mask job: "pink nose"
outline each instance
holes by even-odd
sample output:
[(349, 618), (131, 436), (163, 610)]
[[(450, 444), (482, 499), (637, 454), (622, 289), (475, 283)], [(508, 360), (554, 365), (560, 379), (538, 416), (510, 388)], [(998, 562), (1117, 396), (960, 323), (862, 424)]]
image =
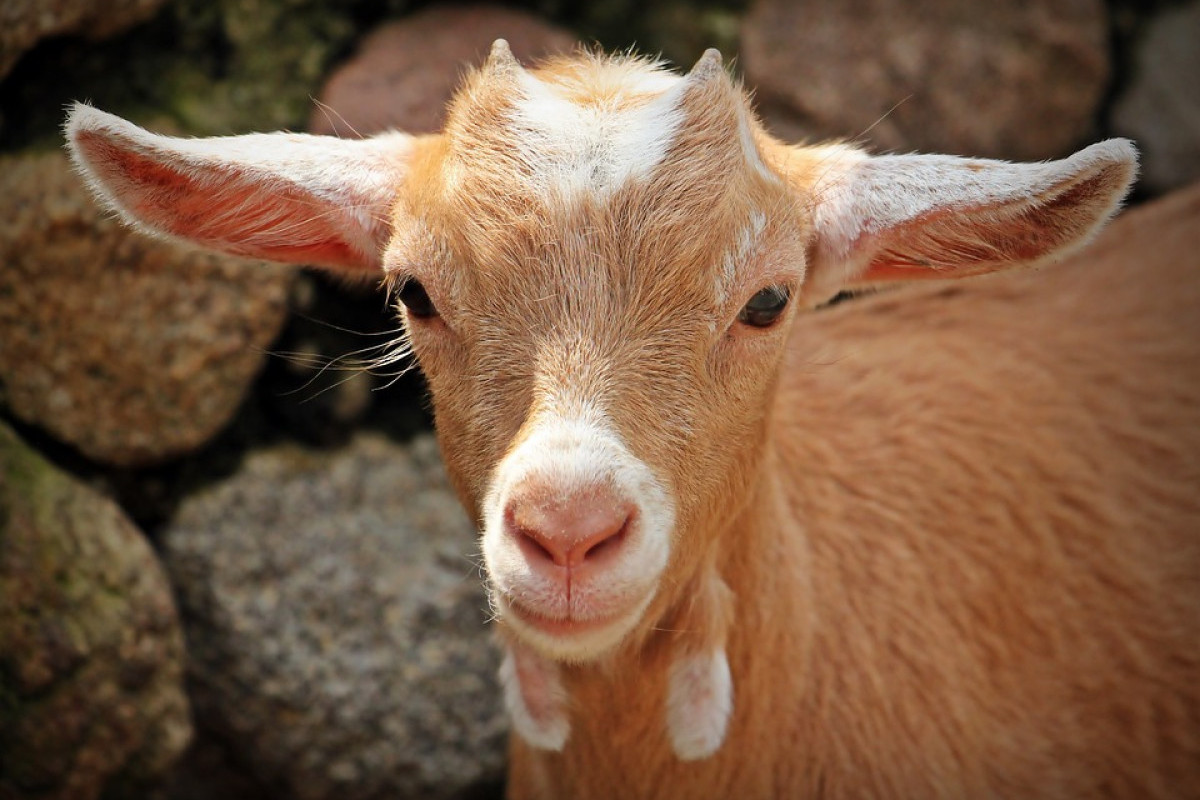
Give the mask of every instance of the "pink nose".
[(510, 501), (506, 510), (505, 520), (510, 534), (516, 537), (523, 552), (533, 562), (551, 562), (559, 567), (576, 568), (606, 552), (614, 551), (624, 538), (635, 512), (634, 505), (615, 496), (610, 491), (601, 487), (564, 498), (540, 498), (537, 493), (527, 493)]

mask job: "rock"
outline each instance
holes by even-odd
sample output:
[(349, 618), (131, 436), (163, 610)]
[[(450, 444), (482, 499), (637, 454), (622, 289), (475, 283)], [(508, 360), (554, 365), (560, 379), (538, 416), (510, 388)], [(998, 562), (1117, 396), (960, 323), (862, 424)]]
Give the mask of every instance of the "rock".
[(8, 427), (0, 424), (0, 785), (0, 798), (87, 798), (125, 796), (160, 781), (190, 739), (191, 726), (183, 682), (183, 639), (168, 583), (150, 547), (115, 504), (56, 469), (26, 447)]
[(620, 32), (616, 41), (636, 41), (640, 52), (660, 55), (679, 70), (686, 71), (699, 59), (707, 48), (716, 48), (729, 58), (737, 52), (742, 13), (739, 8), (726, 4), (712, 4), (698, 3), (694, 0), (662, 0), (644, 5), (643, 34), (633, 38), (627, 30)]
[[(365, 22), (404, 5), (400, 0), (385, 2), (313, 0), (172, 0), (163, 11), (145, 24), (98, 44), (67, 36), (47, 41), (24, 56), (5, 80), (0, 96), (0, 148), (11, 150), (27, 146), (46, 147), (58, 145), (64, 106), (76, 100), (91, 99), (97, 106), (130, 119), (166, 118), (187, 135), (227, 135), (261, 131), (302, 129), (312, 109), (314, 99), (333, 63), (351, 49)], [(98, 8), (116, 4), (111, 0), (91, 3)], [(26, 6), (42, 0), (17, 0)]]
[(164, 4), (165, 0), (108, 0), (99, 4), (93, 0), (6, 0), (0, 7), (0, 78), (6, 75), (22, 54), (42, 38), (69, 33), (81, 34), (93, 40), (103, 38), (149, 18)]
[(1136, 140), (1142, 152), (1142, 171), (1140, 188), (1157, 193), (1180, 187), (1200, 177), (1200, 59), (1200, 3), (1194, 2), (1184, 7), (1167, 9), (1150, 23), (1135, 50), (1132, 80), (1117, 100), (1113, 114), (1112, 126), (1116, 132)]
[(209, 732), (200, 728), (187, 752), (179, 760), (169, 779), (157, 795), (143, 800), (261, 800), (284, 799), (270, 787), (260, 784), (239, 765), (235, 762), (226, 745)]
[(483, 63), (495, 38), (507, 38), (515, 56), (525, 63), (551, 54), (570, 52), (577, 42), (571, 34), (524, 12), (491, 6), (435, 7), (396, 22), (384, 25), (364, 39), (355, 56), (332, 75), (321, 94), (319, 104), (310, 117), (311, 132), (351, 137), (371, 134), (394, 126), (416, 134), (440, 130), (445, 107), (468, 66)]
[(917, 7), (903, 0), (813, 0), (801, 4), (782, 0), (757, 0), (743, 24), (741, 57), (748, 83), (756, 88), (760, 109), (771, 128), (786, 139), (848, 137), (879, 150), (943, 152), (1026, 160), (1062, 155), (1088, 135), (1109, 79), (1107, 16), (1103, 0), (1058, 0), (1042, 3), (963, 3), (958, 0), (932, 0)]
[(96, 460), (119, 465), (139, 465), (167, 459), (201, 446), (231, 418), (264, 360), (264, 352), (284, 321), (293, 270), (205, 253), (148, 237), (125, 227), (95, 204), (63, 155), (49, 154), (0, 159), (0, 191), (10, 210), (0, 221), (0, 386), (0, 397), (19, 418), (42, 428)]
[[(206, 31), (218, 42), (219, 69), (192, 76), (180, 75), (181, 83), (172, 98), (173, 110), (188, 131), (206, 135), (300, 128), (312, 108), (312, 99), (335, 58), (351, 46), (357, 35), (355, 16), (364, 4), (309, 0), (174, 0), (181, 23), (194, 37)], [(204, 62), (214, 57), (212, 41), (192, 39), (194, 58)]]
[(406, 449), (374, 434), (361, 434), (345, 449), (328, 454), (288, 444), (250, 454), (238, 474), (186, 500), (163, 534), (164, 559), (176, 587), (187, 632), (198, 723), (221, 737), (263, 785), (278, 786), (298, 800), (456, 797), (481, 785), (499, 786), (505, 759), (506, 724), (495, 676), (498, 658), (486, 626), (487, 605), (477, 564), (478, 547), (473, 530), (447, 485), (433, 439), (426, 434)]

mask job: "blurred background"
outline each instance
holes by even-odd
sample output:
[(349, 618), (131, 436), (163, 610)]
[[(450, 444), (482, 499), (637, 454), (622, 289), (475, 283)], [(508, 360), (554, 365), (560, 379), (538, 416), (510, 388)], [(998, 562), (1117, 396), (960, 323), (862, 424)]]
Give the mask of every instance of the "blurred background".
[(534, 0), (497, 5), (454, 5), (394, 0), (0, 0), (0, 798), (270, 798), (308, 800), (500, 797), (506, 738), (473, 529), (445, 485), (420, 375), (385, 360), (397, 323), (376, 285), (346, 285), (309, 272), (200, 253), (130, 233), (95, 206), (63, 155), (60, 129), (67, 104), (82, 99), (164, 134), (221, 135), (281, 129), (356, 136), (391, 128), (433, 132), (459, 77), (502, 35), (525, 62), (583, 44), (656, 55), (686, 70), (706, 47), (718, 47), (752, 91), (767, 126), (787, 140), (848, 138), (879, 152), (928, 151), (1028, 160), (1059, 157), (1102, 137), (1131, 136), (1145, 154), (1137, 204), (1200, 178), (1200, 2), (1116, 0), (581, 0)]

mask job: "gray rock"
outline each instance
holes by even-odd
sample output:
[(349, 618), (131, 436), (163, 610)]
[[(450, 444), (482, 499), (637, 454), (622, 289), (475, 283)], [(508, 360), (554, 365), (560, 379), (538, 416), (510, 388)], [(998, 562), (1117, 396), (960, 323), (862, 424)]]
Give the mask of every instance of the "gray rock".
[(147, 19), (163, 5), (166, 0), (107, 0), (100, 2), (93, 0), (5, 0), (0, 6), (0, 79), (8, 72), (22, 54), (43, 37), (77, 32), (92, 39), (100, 39)]
[(381, 27), (365, 38), (353, 58), (333, 72), (310, 118), (310, 131), (347, 137), (367, 135), (394, 127), (414, 133), (434, 132), (441, 128), (446, 105), (468, 66), (482, 64), (495, 38), (507, 38), (515, 56), (526, 63), (556, 53), (570, 52), (577, 42), (571, 34), (526, 13), (494, 6), (468, 6), (460, 7), (435, 7)]
[(285, 445), (249, 455), (239, 473), (187, 500), (163, 535), (164, 557), (179, 595), (187, 632), (197, 718), (224, 738), (258, 779), (302, 800), (455, 797), (476, 786), (500, 781), (505, 758), (506, 725), (495, 677), (498, 659), (486, 625), (487, 605), (477, 565), (478, 549), (473, 529), (449, 490), (432, 437), (424, 436), (406, 448), (374, 435), (360, 435), (347, 448), (331, 454)]
[(1064, 154), (1089, 133), (1109, 78), (1108, 30), (1103, 0), (1058, 0), (1036, 3), (964, 3), (959, 0), (929, 0), (918, 5), (902, 0), (757, 0), (743, 24), (741, 58), (749, 84), (756, 87), (760, 108), (772, 129), (787, 139), (848, 137), (867, 143), (877, 150), (921, 150), (1029, 160)]
[(0, 423), (0, 798), (88, 798), (131, 796), (162, 780), (191, 737), (189, 710), (183, 687), (183, 641), (169, 586), (158, 561), (145, 540), (115, 504), (51, 466)]
[(1181, 187), (1200, 177), (1200, 2), (1182, 7), (1167, 9), (1150, 23), (1135, 51), (1132, 80), (1117, 100), (1113, 114), (1112, 125), (1116, 132), (1135, 139), (1142, 151), (1141, 188), (1157, 193)]
[(146, 465), (201, 446), (231, 418), (263, 363), (266, 349), (284, 322), (293, 270), (205, 253), (145, 236), (122, 225), (93, 201), (63, 154), (0, 158), (0, 193), (10, 211), (0, 218), (0, 377), (0, 399), (23, 421), (37, 425), (96, 460), (121, 465)]

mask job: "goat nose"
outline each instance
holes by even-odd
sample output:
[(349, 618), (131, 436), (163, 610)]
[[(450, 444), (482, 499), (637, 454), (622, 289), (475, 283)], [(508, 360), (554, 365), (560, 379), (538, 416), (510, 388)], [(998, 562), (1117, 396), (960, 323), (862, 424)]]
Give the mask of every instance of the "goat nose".
[(635, 512), (633, 504), (622, 500), (606, 490), (594, 490), (564, 498), (541, 499), (535, 494), (529, 494), (509, 502), (505, 516), (507, 526), (526, 556), (532, 561), (549, 561), (560, 567), (575, 568), (607, 551), (613, 550), (623, 539)]

